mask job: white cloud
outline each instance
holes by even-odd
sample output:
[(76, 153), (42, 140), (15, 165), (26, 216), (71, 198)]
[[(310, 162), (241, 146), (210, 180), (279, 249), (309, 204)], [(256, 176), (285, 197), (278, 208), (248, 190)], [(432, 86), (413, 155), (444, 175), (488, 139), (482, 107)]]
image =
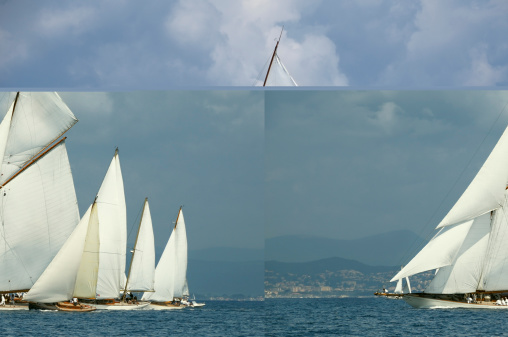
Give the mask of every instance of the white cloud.
[[(264, 64), (270, 57), (283, 24), (299, 22), (304, 11), (308, 10), (311, 5), (303, 1), (234, 1), (217, 0), (208, 2), (180, 1), (173, 9), (166, 23), (166, 27), (170, 28), (169, 35), (181, 44), (187, 44), (192, 50), (197, 45), (208, 51), (212, 64), (206, 71), (208, 80), (212, 85), (241, 85), (248, 86), (254, 84)], [(339, 69), (339, 58), (334, 43), (322, 33), (305, 34), (300, 40), (288, 37), (288, 32), (284, 30), (278, 53), (290, 73), (300, 85), (347, 85), (347, 78)], [(184, 34), (189, 24), (190, 12), (198, 14), (194, 21), (198, 21), (188, 34)]]
[(470, 68), (464, 70), (464, 79), (461, 81), (467, 86), (494, 86), (500, 82), (507, 78), (507, 74), (508, 66), (492, 66), (488, 60), (485, 48), (473, 48), (470, 53), (471, 61)]

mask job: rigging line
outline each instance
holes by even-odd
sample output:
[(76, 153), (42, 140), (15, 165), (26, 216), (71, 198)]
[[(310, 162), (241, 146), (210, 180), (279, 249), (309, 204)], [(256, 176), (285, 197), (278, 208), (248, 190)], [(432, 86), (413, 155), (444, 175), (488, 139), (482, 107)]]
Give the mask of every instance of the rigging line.
[(140, 216), (140, 212), (141, 213), (144, 206), (144, 202), (143, 201), (143, 205), (140, 209), (137, 215), (135, 220), (132, 224), (128, 234), (127, 239), (128, 240), (131, 235), (132, 231), (133, 230), (135, 226), (138, 222), (137, 220), (138, 220)]
[(265, 72), (266, 71), (264, 71), (270, 61), (270, 57), (269, 56), (267, 60), (259, 72), (252, 86), (255, 86), (255, 84), (261, 81), (262, 77)]
[[(495, 120), (492, 124), (488, 132), (480, 143), (459, 175), (452, 186), (438, 205), (438, 206), (424, 226), (421, 230), (420, 233), (424, 232), (431, 224), (433, 219), (438, 212), (443, 206), (444, 202), (455, 188), (458, 182), (465, 172), (470, 165), (473, 159), (479, 151), (479, 150), (493, 130), (495, 125), (496, 125), (506, 109), (508, 105), (508, 101), (507, 101)], [(399, 264), (403, 264), (401, 263), (408, 260), (408, 256), (414, 255), (410, 252), (419, 251), (424, 245), (428, 240), (431, 234), (428, 234), (423, 242), (415, 249), (411, 248), (417, 243), (418, 238), (414, 239), (412, 244), (408, 248), (399, 261)]]

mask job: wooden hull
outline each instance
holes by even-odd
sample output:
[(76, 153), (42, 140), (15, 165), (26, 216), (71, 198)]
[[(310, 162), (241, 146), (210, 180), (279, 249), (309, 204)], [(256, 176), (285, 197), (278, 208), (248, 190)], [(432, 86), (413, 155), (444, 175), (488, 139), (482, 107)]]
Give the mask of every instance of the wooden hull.
[(408, 294), (403, 297), (405, 302), (416, 308), (437, 309), (450, 308), (491, 309), (508, 309), (508, 306), (498, 305), (491, 301), (480, 301), (477, 303), (470, 303), (459, 301), (426, 297), (422, 296), (419, 294)]
[(186, 307), (185, 305), (176, 305), (169, 302), (150, 302), (150, 304), (147, 308), (147, 309), (156, 310), (177, 310), (182, 309)]
[(72, 303), (67, 302), (47, 303), (35, 303), (29, 302), (29, 310), (51, 310), (55, 311), (74, 312), (89, 312), (94, 311), (97, 309), (89, 305), (78, 303), (76, 306)]

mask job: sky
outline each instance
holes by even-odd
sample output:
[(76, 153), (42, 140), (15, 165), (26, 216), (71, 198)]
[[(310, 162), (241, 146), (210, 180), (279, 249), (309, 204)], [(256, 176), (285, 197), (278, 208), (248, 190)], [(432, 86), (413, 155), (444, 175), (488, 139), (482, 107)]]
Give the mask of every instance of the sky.
[(297, 83), (304, 86), (344, 86), (384, 88), (491, 87), (508, 85), (508, 19), (508, 3), (503, 0), (451, 0), (401, 1), (367, 0), (361, 1), (309, 0), (151, 0), (140, 2), (117, 0), (36, 1), (20, 0), (2, 0), (0, 7), (0, 88), (51, 88), (87, 91), (140, 90), (221, 86), (252, 86), (261, 77), (283, 26), (283, 31), (278, 54)]
[[(244, 91), (181, 91), (85, 92), (63, 92), (59, 94), (80, 121), (66, 133), (66, 144), (81, 216), (95, 198), (118, 145), (127, 206), (127, 223), (130, 248), (134, 242), (140, 214), (145, 197), (149, 198), (150, 209), (153, 223), (156, 247), (163, 248), (168, 240), (180, 206), (182, 204), (186, 226), (189, 251), (216, 247), (228, 247), (262, 249), (264, 244), (263, 229), (263, 132), (264, 121), (262, 92)], [(5, 105), (14, 94), (0, 93), (0, 107), (6, 112)]]
[(265, 234), (267, 238), (288, 235), (306, 235), (338, 239), (354, 239), (399, 230), (410, 230), (424, 238), (431, 234), (474, 177), (508, 124), (508, 91), (482, 90), (412, 91), (307, 90), (303, 91), (270, 91), (265, 94)]
[[(508, 82), (508, 2), (501, 0), (350, 1), (324, 0), (149, 0), (141, 2), (118, 0), (57, 1), (0, 0), (0, 90), (57, 90), (81, 121), (69, 131), (68, 146), (81, 213), (95, 195), (116, 146), (120, 147), (131, 227), (146, 194), (149, 198), (157, 227), (170, 222), (183, 202), (191, 249), (223, 246), (261, 248), (263, 233), (268, 237), (313, 232), (320, 235), (347, 238), (409, 227), (417, 232), (448, 191), (472, 152), (487, 133), (502, 105)], [(261, 91), (251, 87), (261, 79), (283, 26), (278, 55), (301, 88), (296, 91)], [(443, 205), (453, 203), (461, 191), (462, 179)], [(203, 233), (192, 233), (194, 224), (207, 227)], [(160, 234), (156, 240), (163, 242), (168, 236)]]

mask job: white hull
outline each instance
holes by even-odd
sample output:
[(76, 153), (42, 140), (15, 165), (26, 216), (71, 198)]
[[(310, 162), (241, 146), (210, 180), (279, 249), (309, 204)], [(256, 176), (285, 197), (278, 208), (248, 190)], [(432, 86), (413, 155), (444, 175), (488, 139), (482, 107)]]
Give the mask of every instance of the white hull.
[(418, 296), (404, 295), (403, 300), (415, 308), (425, 308), (429, 309), (446, 308), (463, 308), (486, 309), (508, 309), (508, 306), (497, 305), (493, 302), (485, 302), (473, 303), (461, 302), (449, 300), (436, 299), (428, 298)]
[(0, 306), (0, 311), (6, 311), (23, 310), (29, 310), (28, 303), (25, 305), (13, 305), (7, 304), (3, 306)]
[(150, 304), (150, 305), (146, 307), (146, 309), (153, 310), (178, 310), (186, 308), (186, 306), (182, 305), (178, 306), (174, 306), (168, 305), (169, 306), (164, 305)]
[(97, 310), (134, 310), (143, 309), (149, 305), (151, 303), (147, 302), (141, 302), (138, 304), (133, 304), (123, 303), (119, 302), (121, 303), (109, 304), (89, 304), (97, 308)]

